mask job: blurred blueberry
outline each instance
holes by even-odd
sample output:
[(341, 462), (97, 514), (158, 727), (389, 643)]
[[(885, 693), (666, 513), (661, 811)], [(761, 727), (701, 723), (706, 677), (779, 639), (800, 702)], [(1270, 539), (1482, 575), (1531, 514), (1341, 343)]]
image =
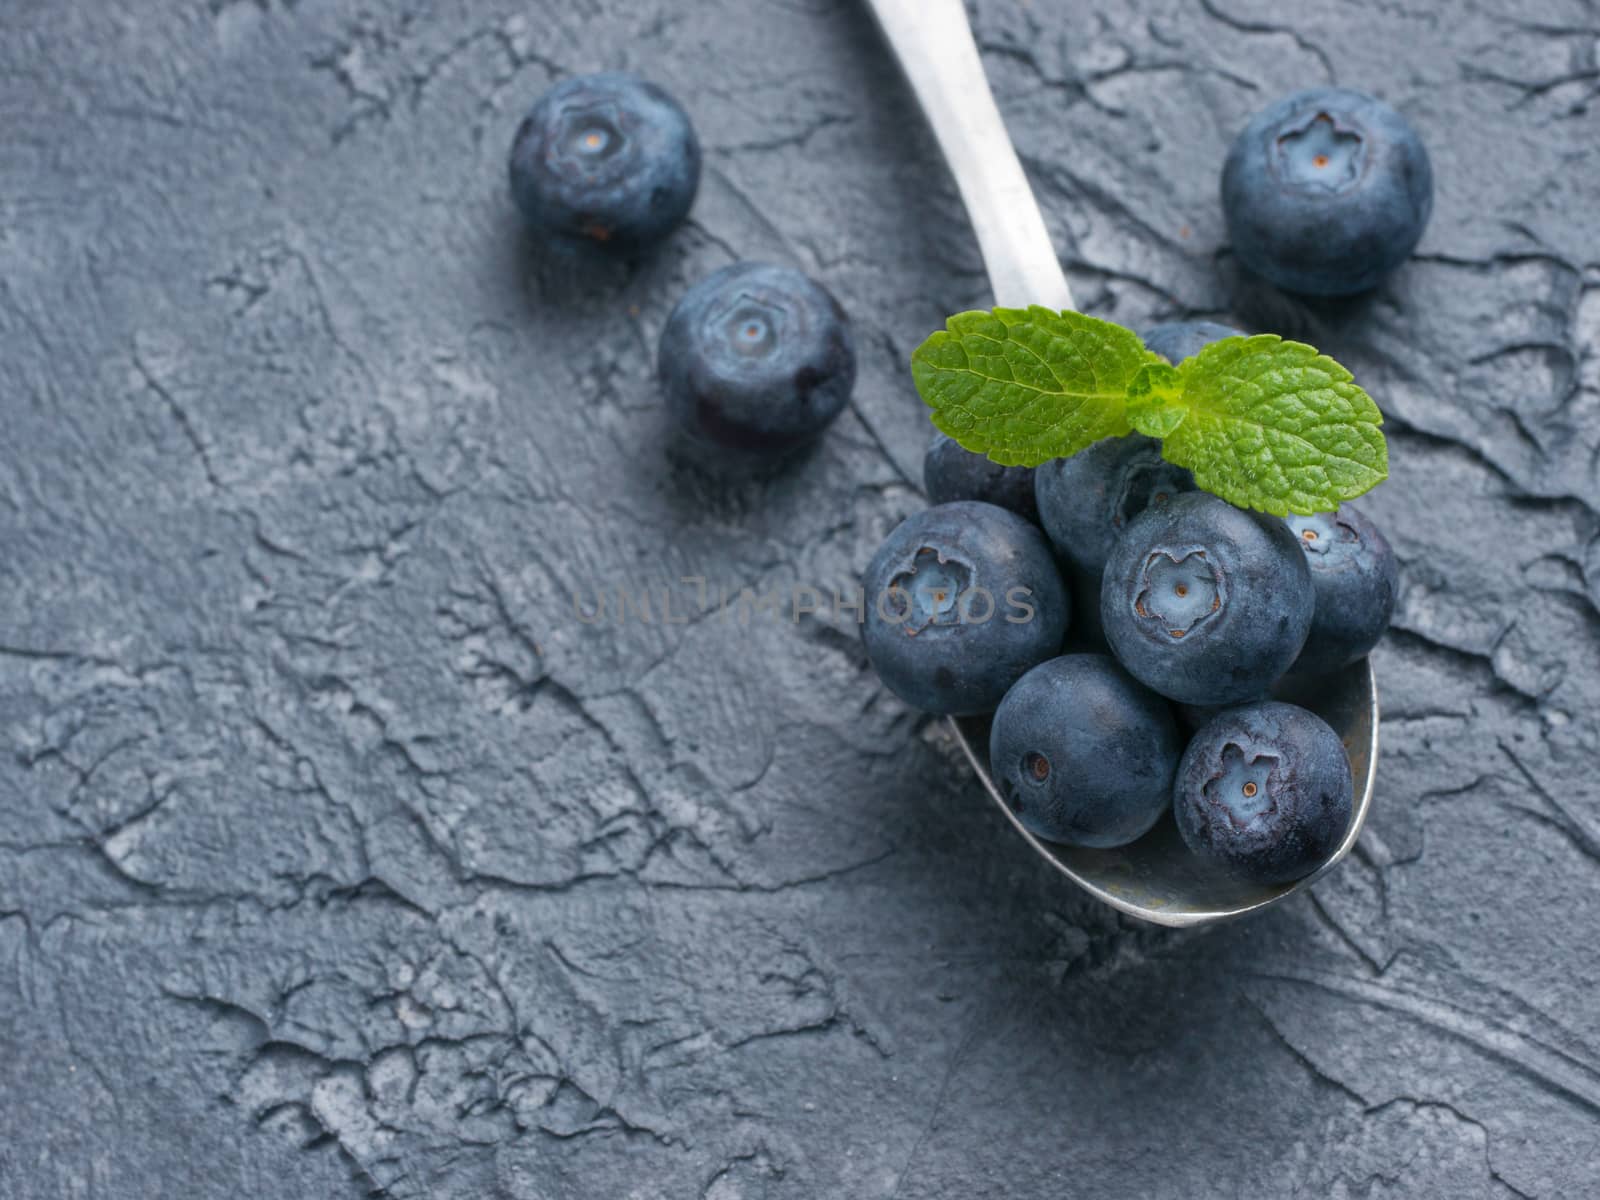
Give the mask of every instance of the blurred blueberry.
[(536, 102), (517, 130), (510, 155), (509, 170), (512, 195), (528, 227), (541, 237), (596, 245), (621, 254), (633, 254), (661, 240), (685, 219), (697, 191), (702, 156), (695, 132), (684, 110), (660, 87), (627, 73), (602, 73), (569, 78), (557, 84)]
[(815, 440), (849, 401), (856, 374), (855, 342), (849, 318), (828, 290), (797, 270), (778, 265), (744, 262), (720, 269), (692, 286), (679, 301), (662, 331), (658, 353), (658, 374), (669, 412), (679, 429), (693, 442), (712, 449), (756, 455), (779, 454)]
[(1162, 356), (1174, 365), (1192, 356), (1204, 347), (1222, 339), (1246, 335), (1236, 328), (1209, 321), (1169, 322), (1155, 326), (1145, 332), (1142, 339), (1147, 349)]
[(1288, 95), (1257, 114), (1234, 142), (1223, 166), (1221, 189), (1223, 211), (1235, 251), (1245, 265), (1285, 291), (1324, 296), (1348, 295), (1371, 288), (1409, 256), (1422, 235), (1432, 208), (1432, 172), (1427, 151), (1409, 123), (1388, 105), (1363, 93), (1338, 88), (1318, 88)]

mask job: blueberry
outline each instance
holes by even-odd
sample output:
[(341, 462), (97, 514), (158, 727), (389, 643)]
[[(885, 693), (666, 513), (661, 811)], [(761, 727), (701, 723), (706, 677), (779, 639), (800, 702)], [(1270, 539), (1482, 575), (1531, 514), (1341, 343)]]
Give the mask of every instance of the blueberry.
[[(1158, 441), (1138, 435), (1103, 440), (1073, 456), (1049, 461), (1036, 469), (1034, 488), (1039, 520), (1070, 569), (1070, 583), (1079, 600), (1076, 633), (1089, 645), (1103, 641), (1099, 618), (1101, 576), (1107, 556), (1126, 524), (1152, 503), (1196, 488), (1191, 472), (1164, 461)], [(1231, 327), (1209, 322), (1177, 322), (1154, 327), (1144, 335), (1145, 346), (1177, 363), (1214, 341), (1242, 334)]]
[(1242, 510), (1204, 492), (1190, 492), (1151, 507), (1129, 523), (1107, 562), (1101, 590), (1101, 616), (1107, 640), (1116, 656), (1136, 679), (1169, 698), (1186, 704), (1221, 705), (1257, 698), (1294, 663), (1306, 639), (1315, 607), (1310, 572), (1294, 537), (1281, 519)]
[(1069, 598), (1045, 538), (1036, 527), (1006, 509), (976, 501), (958, 501), (927, 508), (901, 523), (878, 550), (864, 575), (863, 641), (870, 663), (889, 689), (913, 707), (939, 714), (972, 715), (993, 711), (1012, 684), (1034, 665), (1059, 653), (1070, 612)]
[(1037, 517), (1033, 469), (1019, 466), (1001, 466), (983, 455), (967, 450), (942, 432), (935, 432), (924, 458), (924, 484), (930, 499), (935, 504), (959, 500), (977, 500), (998, 505), (1031, 520)]
[(1334, 730), (1317, 715), (1294, 705), (1271, 701), (1226, 709), (1195, 734), (1181, 760), (1174, 790), (1174, 810), (1180, 834), (1190, 850), (1239, 877), (1265, 886), (1302, 878), (1322, 864), (1335, 849), (1349, 826), (1353, 799), (1352, 771), (1343, 745)]
[(1122, 530), (1151, 504), (1195, 489), (1192, 473), (1163, 460), (1159, 442), (1138, 434), (1125, 437), (1105, 439), (1070, 457), (1047, 461), (1035, 470), (1035, 492), (1040, 520), (1056, 549), (1090, 579), (1098, 578)]
[(1168, 704), (1135, 681), (1111, 657), (1089, 653), (1057, 657), (1032, 668), (1007, 692), (994, 717), (990, 738), (990, 767), (999, 787), (1019, 821), (1038, 837), (1075, 846), (1106, 848), (1125, 844), (1139, 838), (1154, 825), (1169, 804), (1182, 743)]
[[(1138, 435), (1103, 440), (1072, 456), (1047, 462), (1035, 471), (1035, 494), (1040, 521), (1057, 549), (1098, 593), (1098, 580), (1112, 546), (1129, 520), (1144, 510), (1151, 502), (1196, 489), (1191, 472), (1164, 461), (1158, 441)], [(1239, 330), (1211, 322), (1178, 322), (1155, 326), (1144, 335), (1145, 346), (1176, 364), (1210, 343), (1232, 336), (1243, 336)]]
[(1392, 548), (1376, 526), (1348, 502), (1335, 513), (1287, 517), (1287, 525), (1299, 540), (1310, 568), (1316, 606), (1310, 633), (1294, 671), (1320, 673), (1336, 670), (1369, 654), (1390, 624), (1398, 589), (1398, 567)]
[(685, 219), (698, 188), (702, 156), (697, 138), (685, 111), (660, 87), (627, 73), (601, 73), (564, 79), (541, 97), (518, 127), (511, 150), (509, 169), (512, 195), (530, 229), (546, 238), (595, 244), (623, 254), (635, 253), (662, 239)]
[(1207, 345), (1229, 337), (1246, 336), (1240, 330), (1214, 322), (1193, 321), (1165, 323), (1154, 327), (1145, 332), (1142, 339), (1147, 349), (1162, 356), (1174, 365), (1192, 356)]
[(745, 261), (718, 270), (686, 291), (661, 332), (657, 368), (670, 415), (691, 441), (718, 449), (775, 455), (814, 440), (848, 403), (856, 375), (855, 342), (849, 319), (834, 297), (821, 285), (791, 267)]
[(1221, 188), (1223, 211), (1235, 251), (1245, 265), (1282, 289), (1312, 295), (1347, 295), (1371, 288), (1409, 256), (1422, 234), (1432, 208), (1432, 174), (1428, 154), (1414, 130), (1399, 113), (1373, 97), (1346, 89), (1319, 88), (1290, 94), (1257, 114), (1234, 142), (1224, 164)]

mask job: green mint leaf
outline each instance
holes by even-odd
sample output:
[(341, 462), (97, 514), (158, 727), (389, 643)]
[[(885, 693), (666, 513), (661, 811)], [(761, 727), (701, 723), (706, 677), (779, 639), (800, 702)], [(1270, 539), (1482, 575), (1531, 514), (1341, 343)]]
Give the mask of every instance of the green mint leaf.
[(1004, 465), (1036, 466), (1052, 458), (1068, 456), (1104, 438), (1129, 434), (1126, 399), (1129, 386), (1142, 369), (1155, 359), (1134, 333), (1114, 324), (1069, 311), (1060, 313), (1036, 306), (1025, 310), (998, 308), (990, 312), (969, 312), (950, 317), (946, 330), (932, 334), (912, 355), (912, 372), (917, 389), (932, 411), (933, 423), (963, 446)]
[(1212, 345), (1175, 367), (1148, 351), (1130, 330), (1080, 314), (1036, 308), (959, 313), (912, 354), (913, 377), (936, 426), (965, 447), (1003, 465), (1036, 466), (1052, 458), (1068, 456), (1104, 438), (1137, 431), (1162, 441), (1164, 458), (1193, 472), (1199, 486), (1237, 505), (1280, 515), (1329, 511), (1387, 478), (1387, 451), (1379, 409), (1344, 368), (1311, 347), (1270, 335), (1230, 338)]
[(1187, 411), (1182, 404), (1184, 386), (1182, 372), (1163, 361), (1148, 363), (1135, 377), (1127, 392), (1127, 416), (1133, 428), (1149, 437), (1164, 438), (1183, 421)]
[(1178, 366), (1183, 393), (1175, 400), (1163, 389), (1159, 402), (1142, 398), (1132, 409), (1140, 430), (1163, 438), (1163, 457), (1193, 471), (1198, 485), (1232, 503), (1278, 515), (1327, 511), (1368, 491), (1388, 477), (1387, 450), (1379, 408), (1342, 366), (1309, 346), (1268, 334), (1215, 342)]

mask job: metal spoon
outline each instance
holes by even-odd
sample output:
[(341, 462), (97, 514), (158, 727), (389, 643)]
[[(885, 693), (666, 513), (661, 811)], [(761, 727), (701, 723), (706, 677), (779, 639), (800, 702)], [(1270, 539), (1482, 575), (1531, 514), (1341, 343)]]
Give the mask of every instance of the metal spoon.
[[(1040, 211), (994, 102), (961, 0), (868, 0), (944, 153), (974, 227), (997, 305), (1020, 307), (1034, 303), (1059, 310), (1073, 308), (1072, 298)], [(1196, 926), (1258, 911), (1305, 887), (1344, 858), (1356, 842), (1371, 806), (1377, 757), (1379, 717), (1376, 684), (1369, 662), (1365, 659), (1328, 678), (1285, 682), (1274, 694), (1317, 712), (1340, 734), (1350, 758), (1355, 788), (1352, 822), (1341, 844), (1314, 873), (1292, 884), (1264, 888), (1239, 882), (1217, 872), (1186, 851), (1170, 814), (1138, 842), (1113, 850), (1086, 850), (1041, 841), (1024, 829), (1006, 805), (988, 769), (988, 719), (951, 719), (950, 725), (991, 800), (1029, 845), (1079, 887), (1125, 913), (1166, 926)]]

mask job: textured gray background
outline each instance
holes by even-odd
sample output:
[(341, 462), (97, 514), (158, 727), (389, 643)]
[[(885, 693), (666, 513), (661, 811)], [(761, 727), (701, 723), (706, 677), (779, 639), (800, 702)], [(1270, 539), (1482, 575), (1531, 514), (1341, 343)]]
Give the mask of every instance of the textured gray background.
[[(954, 191), (861, 6), (851, 0), (482, 0), (478, 2), (5, 0), (0, 35), (0, 1197), (644, 1197), (1533, 1196), (1592, 1194), (1600, 1168), (1600, 791), (1595, 770), (1600, 695), (1600, 395), (1596, 100), (1600, 16), (1593, 4), (1113, 0), (1107, 5), (981, 0), (974, 9), (985, 58), (1084, 307), (1130, 324), (1198, 314), (1308, 338), (1350, 364), (1388, 412), (1394, 479), (1370, 500), (1406, 565), (1398, 627), (1379, 656), (1386, 732), (1375, 815), (1352, 862), (1265, 918), (1187, 936), (1130, 925), (1066, 889), (989, 810), (940, 731), (877, 687), (847, 621), (582, 625), (569, 592), (705, 575), (718, 585), (849, 587), (886, 530), (917, 506), (926, 423), (903, 366), (913, 345), (986, 286)], [(1224, 145), (1253, 109), (1291, 87), (1331, 80), (1375, 90), (1419, 125), (1436, 164), (1437, 211), (1416, 259), (1372, 297), (1310, 308), (1238, 276), (1213, 194)], [(685, 285), (737, 255), (792, 260), (832, 286), (857, 318), (864, 361), (855, 402), (815, 454), (775, 480), (716, 483), (665, 458), (652, 341)], [(563, 73), (623, 65), (647, 72), (683, 98), (708, 149), (694, 221), (647, 267), (585, 275), (550, 268), (519, 235), (504, 187), (504, 155), (522, 108)]]

